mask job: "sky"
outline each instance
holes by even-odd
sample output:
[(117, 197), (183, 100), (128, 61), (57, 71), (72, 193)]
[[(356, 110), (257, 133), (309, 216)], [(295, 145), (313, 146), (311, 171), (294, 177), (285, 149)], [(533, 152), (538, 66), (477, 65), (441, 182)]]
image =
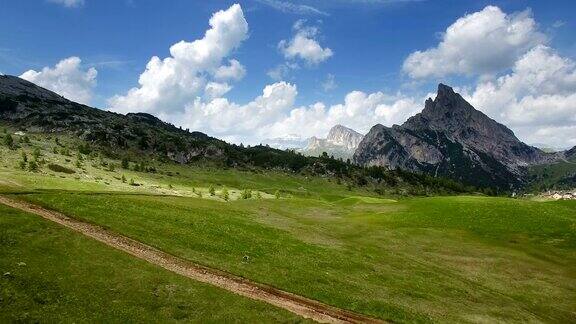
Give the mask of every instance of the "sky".
[(342, 124), (365, 134), (377, 123), (389, 126), (401, 123), (422, 109), (426, 98), (434, 96), (438, 82), (452, 86), (478, 109), (512, 129), (526, 143), (562, 148), (576, 146), (576, 14), (576, 1), (505, 0), (495, 1), (473, 0), (236, 0), (170, 0), (0, 0), (0, 73), (19, 76), (58, 93), (72, 100), (119, 113), (146, 112), (179, 126), (237, 143), (255, 144), (274, 138), (324, 136), (333, 125)]

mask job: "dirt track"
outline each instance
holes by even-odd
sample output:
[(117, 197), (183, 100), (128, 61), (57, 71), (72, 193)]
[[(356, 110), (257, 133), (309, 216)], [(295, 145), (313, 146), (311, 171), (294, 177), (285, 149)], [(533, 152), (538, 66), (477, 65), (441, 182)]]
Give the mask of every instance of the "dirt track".
[(214, 269), (205, 267), (174, 256), (132, 239), (110, 231), (98, 226), (84, 222), (30, 203), (12, 199), (4, 196), (0, 196), (0, 203), (27, 212), (35, 214), (81, 233), (115, 248), (168, 270), (201, 282), (207, 283), (252, 299), (262, 301), (287, 310), (308, 319), (324, 323), (383, 323), (381, 321), (323, 304), (317, 301), (296, 295), (268, 286), (260, 284)]

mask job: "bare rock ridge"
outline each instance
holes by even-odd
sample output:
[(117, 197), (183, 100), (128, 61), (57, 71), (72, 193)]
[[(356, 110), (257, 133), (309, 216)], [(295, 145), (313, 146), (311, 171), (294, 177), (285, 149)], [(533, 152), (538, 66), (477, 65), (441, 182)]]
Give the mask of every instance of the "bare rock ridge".
[(496, 185), (503, 188), (518, 187), (523, 184), (526, 168), (531, 165), (551, 162), (562, 157), (565, 153), (548, 154), (539, 149), (525, 144), (518, 139), (511, 130), (495, 121), (476, 109), (450, 87), (440, 83), (435, 100), (427, 99), (423, 111), (410, 118), (401, 126), (386, 127), (382, 125), (375, 125), (361, 142), (354, 155), (354, 161), (359, 164), (385, 166), (391, 169), (401, 169), (428, 173), (435, 176), (443, 176), (467, 183), (482, 186)]
[(350, 128), (341, 125), (337, 125), (331, 128), (326, 138), (324, 139), (316, 137), (311, 137), (308, 142), (305, 148), (300, 151), (307, 155), (312, 155), (316, 156), (325, 152), (329, 155), (332, 155), (338, 158), (345, 158), (343, 159), (351, 158), (359, 144), (363, 140), (363, 135)]

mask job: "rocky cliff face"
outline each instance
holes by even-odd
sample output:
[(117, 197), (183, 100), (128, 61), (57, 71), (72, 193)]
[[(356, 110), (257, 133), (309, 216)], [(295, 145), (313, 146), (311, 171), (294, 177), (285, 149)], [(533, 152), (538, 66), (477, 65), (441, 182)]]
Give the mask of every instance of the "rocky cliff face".
[(391, 169), (402, 169), (429, 173), (435, 176), (441, 175), (476, 185), (506, 187), (522, 185), (527, 166), (542, 163), (547, 163), (559, 158), (563, 153), (549, 154), (521, 142), (509, 128), (498, 123), (473, 107), (450, 87), (440, 84), (435, 100), (428, 99), (422, 112), (410, 118), (401, 126), (386, 127), (381, 125), (374, 126), (360, 144), (354, 155), (354, 160), (357, 164), (386, 166)]
[(576, 159), (576, 146), (571, 149), (567, 151), (566, 152), (566, 157), (570, 159)]
[(327, 136), (326, 141), (333, 145), (340, 146), (346, 149), (354, 152), (363, 138), (363, 135), (359, 133), (352, 129), (345, 127), (341, 125), (337, 125), (332, 127)]
[(304, 154), (316, 156), (325, 152), (329, 155), (336, 157), (347, 159), (352, 157), (361, 140), (362, 142), (363, 135), (351, 129), (341, 125), (337, 125), (331, 128), (326, 139), (314, 137), (310, 138), (306, 147), (301, 150)]

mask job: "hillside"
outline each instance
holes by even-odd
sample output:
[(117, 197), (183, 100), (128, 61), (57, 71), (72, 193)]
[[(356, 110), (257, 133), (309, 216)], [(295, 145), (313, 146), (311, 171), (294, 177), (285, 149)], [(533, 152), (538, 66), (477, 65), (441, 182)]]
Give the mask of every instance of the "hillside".
[(413, 192), (454, 191), (470, 190), (456, 183), (408, 173), (363, 168), (341, 161), (327, 157), (308, 157), (290, 150), (285, 151), (263, 146), (245, 147), (227, 143), (199, 132), (180, 129), (153, 116), (145, 113), (118, 114), (75, 103), (37, 85), (13, 76), (0, 76), (0, 125), (25, 132), (64, 135), (78, 140), (73, 149), (89, 153), (94, 148), (105, 156), (116, 160), (125, 159), (144, 164), (154, 160), (184, 164), (211, 165), (223, 168), (279, 170), (286, 172), (333, 177), (350, 185), (367, 186), (376, 190), (388, 190), (392, 187), (408, 189)]
[(375, 165), (426, 173), (436, 176), (445, 176), (462, 182), (479, 186), (494, 186), (504, 189), (519, 188), (525, 185), (528, 166), (550, 163), (559, 160), (565, 153), (546, 153), (539, 149), (525, 144), (518, 139), (511, 130), (495, 121), (473, 107), (450, 87), (440, 84), (435, 100), (428, 99), (422, 112), (410, 118), (401, 126), (386, 127), (382, 125), (375, 125), (360, 144), (354, 155), (354, 161), (361, 165)]

